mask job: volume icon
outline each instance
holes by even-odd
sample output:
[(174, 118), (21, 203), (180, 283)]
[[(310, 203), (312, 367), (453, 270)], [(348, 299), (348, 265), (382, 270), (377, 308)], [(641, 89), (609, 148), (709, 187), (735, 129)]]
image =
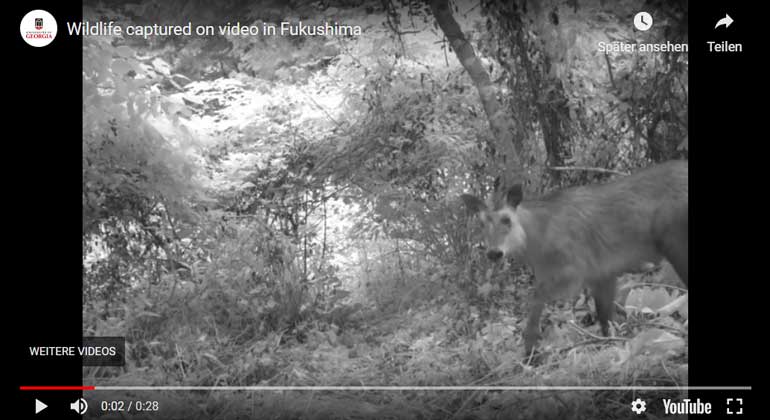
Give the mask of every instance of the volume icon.
[(88, 406), (87, 401), (83, 398), (81, 398), (70, 404), (70, 409), (71, 409), (77, 413), (82, 415), (83, 414), (87, 411)]

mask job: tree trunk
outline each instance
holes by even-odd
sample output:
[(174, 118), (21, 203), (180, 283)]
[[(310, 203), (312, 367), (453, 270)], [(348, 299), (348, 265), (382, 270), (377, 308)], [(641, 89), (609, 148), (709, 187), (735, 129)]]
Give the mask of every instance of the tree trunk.
[(471, 78), (479, 93), (481, 102), (488, 119), (495, 142), (497, 150), (502, 152), (499, 160), (495, 162), (496, 172), (501, 182), (500, 191), (504, 191), (515, 183), (524, 181), (521, 159), (519, 153), (522, 149), (523, 137), (520, 132), (511, 124), (511, 119), (497, 99), (497, 89), (491, 82), (489, 75), (474, 51), (451, 12), (447, 0), (432, 0), (430, 4), (431, 10), (439, 26), (448, 40), (458, 59)]

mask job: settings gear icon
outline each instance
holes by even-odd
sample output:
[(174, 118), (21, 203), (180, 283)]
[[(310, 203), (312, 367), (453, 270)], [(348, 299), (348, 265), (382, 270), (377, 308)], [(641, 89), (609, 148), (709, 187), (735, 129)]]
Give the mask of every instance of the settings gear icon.
[(631, 410), (638, 415), (639, 415), (646, 411), (646, 402), (639, 398), (638, 398), (631, 403)]

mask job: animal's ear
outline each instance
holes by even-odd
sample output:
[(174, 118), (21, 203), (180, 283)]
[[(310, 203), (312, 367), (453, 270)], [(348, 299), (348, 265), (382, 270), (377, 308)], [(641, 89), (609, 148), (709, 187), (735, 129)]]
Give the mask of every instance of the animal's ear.
[(469, 211), (473, 213), (477, 213), (481, 211), (486, 209), (486, 204), (482, 200), (475, 196), (467, 194), (462, 194), (460, 197)]
[(519, 182), (511, 187), (509, 189), (506, 194), (506, 202), (511, 208), (516, 208), (522, 200), (523, 197), (522, 186)]

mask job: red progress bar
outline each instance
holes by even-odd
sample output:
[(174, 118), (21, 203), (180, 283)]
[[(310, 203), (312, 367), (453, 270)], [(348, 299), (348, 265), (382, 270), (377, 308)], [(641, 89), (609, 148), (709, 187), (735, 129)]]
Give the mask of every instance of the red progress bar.
[(80, 391), (95, 390), (95, 386), (20, 386), (20, 391)]

